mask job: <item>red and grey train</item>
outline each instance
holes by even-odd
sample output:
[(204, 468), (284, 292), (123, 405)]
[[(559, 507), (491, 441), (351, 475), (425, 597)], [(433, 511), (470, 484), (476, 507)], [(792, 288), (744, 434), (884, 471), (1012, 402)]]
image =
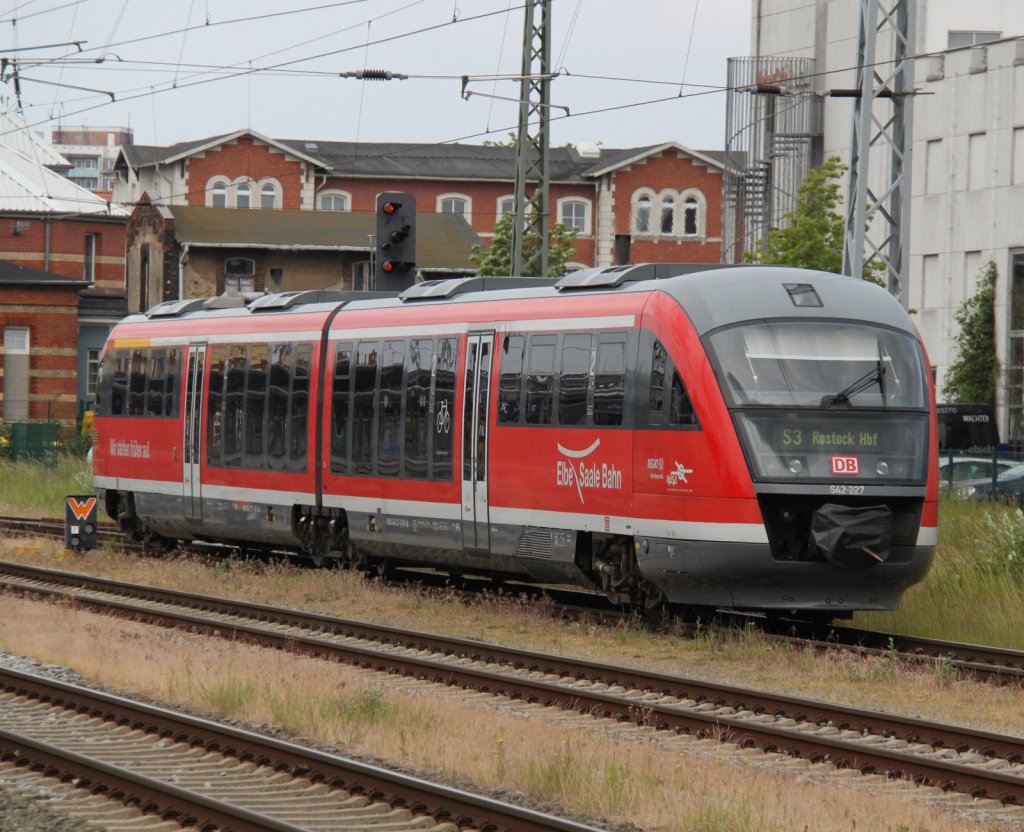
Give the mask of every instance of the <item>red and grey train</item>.
[(936, 543), (937, 507), (935, 404), (926, 354), (908, 314), (883, 288), (848, 277), (781, 267), (695, 267), (643, 264), (578, 272), (557, 280), (475, 277), (418, 284), (397, 296), (317, 291), (167, 302), (117, 324), (104, 348), (100, 371), (93, 473), (100, 502), (121, 527), (137, 536), (220, 541), (253, 548), (302, 550), (314, 559), (355, 566), (417, 565), (466, 574), (590, 587), (619, 603), (788, 611), (824, 618), (895, 607), (903, 592), (927, 573)]

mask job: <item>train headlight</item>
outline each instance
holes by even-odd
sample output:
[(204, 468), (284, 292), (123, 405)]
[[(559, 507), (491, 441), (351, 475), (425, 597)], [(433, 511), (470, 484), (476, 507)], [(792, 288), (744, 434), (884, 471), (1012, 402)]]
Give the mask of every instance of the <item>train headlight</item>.
[(802, 472), (803, 468), (803, 464), (800, 459), (794, 458), (789, 461), (788, 465), (788, 469), (792, 475), (798, 475)]
[(880, 476), (885, 476), (889, 470), (889, 466), (887, 462), (883, 461), (879, 461), (876, 466), (876, 473)]

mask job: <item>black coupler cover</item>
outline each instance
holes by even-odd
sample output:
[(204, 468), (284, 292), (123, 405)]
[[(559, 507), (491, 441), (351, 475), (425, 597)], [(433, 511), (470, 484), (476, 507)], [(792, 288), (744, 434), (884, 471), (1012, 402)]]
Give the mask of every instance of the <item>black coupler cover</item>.
[(856, 507), (827, 503), (816, 510), (812, 516), (811, 533), (813, 541), (825, 559), (838, 565), (853, 568), (864, 567), (885, 561), (890, 552), (892, 523), (892, 513), (887, 505)]

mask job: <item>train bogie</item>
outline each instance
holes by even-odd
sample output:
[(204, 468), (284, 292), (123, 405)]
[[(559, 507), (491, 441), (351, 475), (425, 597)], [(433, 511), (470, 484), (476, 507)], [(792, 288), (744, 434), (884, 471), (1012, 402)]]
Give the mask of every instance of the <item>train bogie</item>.
[(497, 286), (482, 279), (425, 284), (395, 299), (309, 293), (267, 297), (237, 309), (203, 309), (198, 301), (125, 319), (111, 335), (101, 365), (96, 476), (108, 512), (133, 533), (180, 539), (197, 537), (263, 547), (302, 549), (316, 558), (352, 564), (406, 563), (458, 572), (592, 587), (618, 602), (815, 611), (828, 615), (895, 607), (902, 592), (926, 573), (935, 545), (936, 508), (934, 402), (923, 349), (906, 313), (883, 290), (849, 278), (783, 268), (678, 269), (662, 266), (598, 271), (540, 285), (512, 278)]

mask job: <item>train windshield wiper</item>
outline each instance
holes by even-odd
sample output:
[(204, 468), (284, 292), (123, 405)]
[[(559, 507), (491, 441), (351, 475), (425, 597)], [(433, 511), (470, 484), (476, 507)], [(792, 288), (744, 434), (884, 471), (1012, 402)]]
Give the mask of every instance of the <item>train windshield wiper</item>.
[(884, 404), (886, 391), (885, 384), (886, 369), (883, 360), (880, 355), (874, 368), (837, 393), (824, 396), (820, 404), (827, 408), (836, 408), (844, 405), (849, 406), (852, 397), (876, 384), (879, 386)]

